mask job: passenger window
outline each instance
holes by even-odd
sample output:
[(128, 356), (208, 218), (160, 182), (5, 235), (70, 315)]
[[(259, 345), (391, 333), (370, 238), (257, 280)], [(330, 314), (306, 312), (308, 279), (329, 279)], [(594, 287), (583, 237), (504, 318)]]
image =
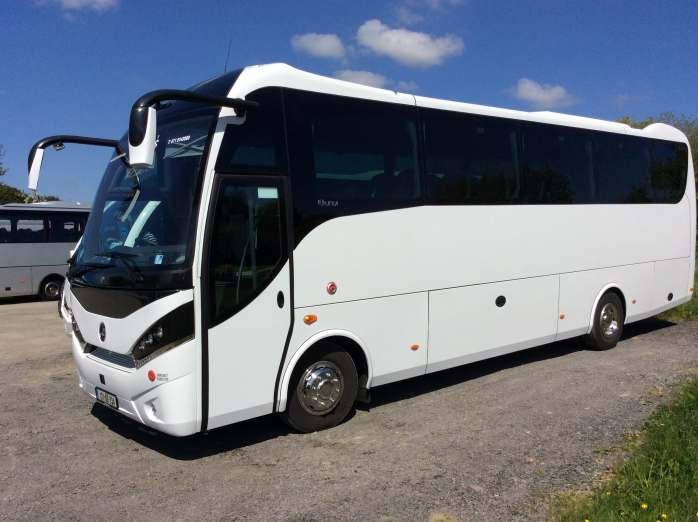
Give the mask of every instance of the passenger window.
[(527, 123), (522, 125), (522, 156), (524, 175), (522, 202), (534, 204), (538, 203), (561, 204), (593, 202), (593, 170), (591, 160), (591, 138), (584, 132), (559, 126)]
[(213, 224), (210, 248), (209, 274), (211, 302), (211, 325), (216, 325), (230, 317), (249, 303), (271, 282), (281, 267), (285, 258), (282, 211), (280, 196), (280, 188), (275, 185), (260, 185), (246, 184), (234, 179), (224, 179), (221, 183)]
[(608, 133), (598, 133), (594, 139), (594, 162), (596, 193), (596, 203), (647, 203), (652, 202), (653, 198), (649, 181), (650, 161), (650, 154), (649, 141), (642, 138), (631, 137)]
[(513, 122), (496, 118), (432, 110), (426, 110), (423, 114), (425, 133), (426, 176), (428, 197), (431, 201), (444, 204), (504, 204), (519, 202), (521, 195), (521, 188), (517, 157), (516, 129)]
[(259, 102), (259, 108), (247, 110), (244, 122), (240, 124), (230, 124), (226, 128), (216, 166), (216, 170), (220, 172), (237, 172), (272, 173), (284, 171), (286, 166), (285, 153), (285, 145), (283, 129), (283, 119), (280, 88), (265, 88), (250, 94), (246, 99)]
[(682, 198), (686, 189), (688, 158), (686, 144), (664, 141), (658, 141), (653, 144), (652, 152), (651, 181), (656, 203), (678, 203)]
[(294, 152), (292, 171), (296, 208), (307, 217), (347, 215), (353, 213), (386, 210), (416, 203), (420, 193), (417, 151), (416, 110), (412, 107), (322, 94), (288, 91), (286, 105), (289, 116), (288, 135), (290, 147)]
[(8, 217), (0, 216), (0, 243), (11, 243), (11, 222)]
[(40, 243), (45, 241), (45, 232), (43, 219), (18, 219), (17, 221), (15, 237), (15, 242), (20, 243)]

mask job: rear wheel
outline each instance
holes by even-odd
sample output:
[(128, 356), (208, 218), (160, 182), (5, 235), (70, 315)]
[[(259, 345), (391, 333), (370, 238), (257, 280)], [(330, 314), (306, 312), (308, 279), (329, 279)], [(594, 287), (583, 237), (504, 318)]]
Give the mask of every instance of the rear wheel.
[(624, 308), (620, 297), (614, 292), (607, 292), (601, 298), (598, 303), (596, 308), (592, 330), (586, 337), (585, 340), (588, 347), (597, 350), (606, 350), (615, 346), (622, 335), (624, 319)]
[(44, 279), (41, 284), (39, 291), (39, 295), (41, 299), (47, 301), (60, 299), (61, 291), (63, 283), (63, 279), (57, 276), (51, 276)]
[(314, 352), (313, 356), (301, 360), (294, 371), (291, 381), (286, 411), (282, 413), (283, 420), (294, 429), (301, 432), (311, 432), (329, 428), (338, 425), (353, 411), (358, 389), (358, 374), (352, 357), (334, 344), (326, 343), (321, 352)]

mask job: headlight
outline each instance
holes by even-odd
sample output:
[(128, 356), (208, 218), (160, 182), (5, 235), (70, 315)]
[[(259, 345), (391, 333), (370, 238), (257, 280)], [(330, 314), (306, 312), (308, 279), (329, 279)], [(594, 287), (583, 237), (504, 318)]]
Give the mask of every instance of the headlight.
[(80, 345), (85, 352), (92, 351), (86, 349), (89, 345), (85, 342), (78, 325), (75, 319), (71, 313), (71, 319), (72, 329)]
[(152, 325), (139, 339), (132, 348), (132, 354), (136, 367), (138, 368), (162, 353), (194, 337), (194, 311), (193, 300), (174, 310)]

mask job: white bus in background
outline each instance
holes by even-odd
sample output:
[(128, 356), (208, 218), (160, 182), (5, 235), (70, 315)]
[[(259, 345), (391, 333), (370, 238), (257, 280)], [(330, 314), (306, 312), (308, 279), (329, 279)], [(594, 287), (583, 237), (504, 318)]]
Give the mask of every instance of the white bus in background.
[[(301, 432), (336, 426), (375, 386), (579, 335), (595, 350), (615, 346), (624, 326), (690, 300), (693, 292), (696, 210), (694, 175), (686, 137), (674, 127), (656, 123), (640, 131), (618, 123), (547, 112), (513, 111), (410, 95), (338, 81), (275, 64), (245, 68), (182, 91), (155, 91), (140, 98), (132, 109), (129, 129), (104, 174), (85, 233), (69, 271), (64, 310), (73, 326), (73, 351), (83, 392), (123, 414), (162, 432), (182, 436), (275, 412)], [(31, 157), (34, 184), (39, 171)]]
[(52, 202), (0, 205), (0, 298), (18, 296), (37, 295), (46, 300), (59, 299), (60, 291), (68, 267), (67, 260), (81, 236), (89, 214), (89, 208), (77, 203)]

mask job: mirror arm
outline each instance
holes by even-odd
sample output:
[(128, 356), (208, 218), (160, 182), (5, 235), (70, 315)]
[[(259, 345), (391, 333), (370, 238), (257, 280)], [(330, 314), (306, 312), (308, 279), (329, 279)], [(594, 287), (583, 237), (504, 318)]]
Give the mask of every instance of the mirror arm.
[(209, 95), (186, 90), (163, 89), (149, 92), (141, 96), (132, 106), (129, 123), (129, 144), (137, 147), (142, 144), (146, 134), (148, 113), (150, 108), (155, 108), (161, 101), (182, 101), (207, 105), (233, 108), (241, 116), (249, 109), (253, 109), (259, 106), (257, 102), (240, 99)]
[(125, 153), (120, 148), (118, 144), (118, 140), (70, 135), (56, 135), (41, 139), (33, 145), (28, 156), (29, 188), (35, 192), (38, 181), (39, 171), (43, 156), (43, 151), (50, 146), (61, 147), (66, 143), (71, 143), (114, 148), (119, 155)]

